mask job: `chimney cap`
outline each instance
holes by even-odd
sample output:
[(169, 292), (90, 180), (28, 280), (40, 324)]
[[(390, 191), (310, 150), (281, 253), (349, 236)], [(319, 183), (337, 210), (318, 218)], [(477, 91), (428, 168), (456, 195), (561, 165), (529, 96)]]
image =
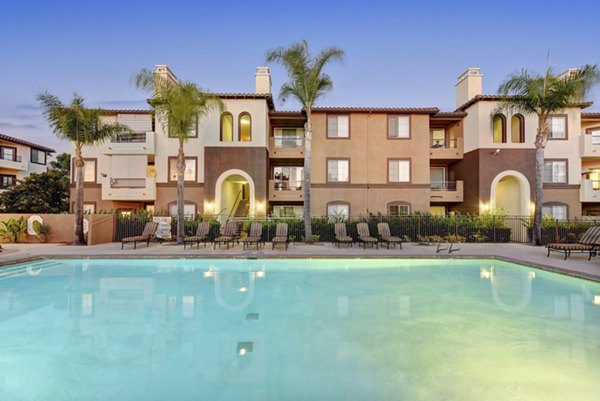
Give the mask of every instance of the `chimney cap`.
[(270, 68), (265, 66), (258, 66), (260, 67), (256, 67), (256, 75), (270, 75)]
[(177, 80), (177, 77), (176, 76), (170, 68), (165, 64), (158, 64), (156, 65), (155, 66), (155, 73), (165, 73), (169, 76), (176, 80)]
[(480, 77), (484, 76), (480, 73), (480, 68), (478, 67), (470, 67), (465, 70), (457, 79), (457, 84), (458, 84), (465, 79), (470, 76), (476, 76)]

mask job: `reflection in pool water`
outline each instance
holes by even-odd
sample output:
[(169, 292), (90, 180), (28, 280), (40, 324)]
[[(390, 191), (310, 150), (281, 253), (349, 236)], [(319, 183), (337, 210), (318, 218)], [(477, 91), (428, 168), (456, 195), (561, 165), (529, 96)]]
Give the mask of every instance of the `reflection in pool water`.
[(34, 263), (3, 270), (0, 291), (0, 400), (407, 400), (597, 400), (600, 386), (600, 284), (497, 261), (477, 260), (62, 260)]

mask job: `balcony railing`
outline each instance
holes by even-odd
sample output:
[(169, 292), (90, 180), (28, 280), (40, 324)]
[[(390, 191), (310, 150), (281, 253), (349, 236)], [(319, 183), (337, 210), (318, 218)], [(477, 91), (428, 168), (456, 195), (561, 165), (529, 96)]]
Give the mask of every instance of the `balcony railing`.
[(457, 189), (457, 182), (447, 181), (445, 182), (431, 182), (431, 190), (434, 191), (456, 191)]
[(111, 142), (114, 143), (141, 143), (146, 142), (146, 133), (118, 133), (112, 135)]
[(111, 188), (145, 188), (146, 184), (146, 178), (111, 178), (110, 183)]
[(294, 191), (298, 190), (302, 190), (302, 181), (297, 181), (281, 179), (274, 179), (273, 182), (274, 186), (274, 190), (279, 191), (285, 191), (294, 190)]
[(451, 139), (433, 139), (432, 137), (431, 142), (431, 148), (435, 148), (434, 149), (438, 148), (453, 149), (457, 148), (457, 140), (453, 138)]
[(600, 181), (596, 180), (583, 179), (581, 182), (580, 193), (580, 202), (600, 202)]
[(0, 159), (9, 161), (18, 162), (22, 162), (22, 156), (13, 155), (5, 154), (0, 154)]
[(102, 200), (143, 201), (156, 200), (156, 182), (155, 177), (148, 177), (144, 178), (102, 178)]
[(291, 136), (285, 135), (287, 136), (273, 136), (274, 142), (274, 146), (284, 148), (297, 148), (303, 146), (303, 136)]
[(464, 183), (461, 179), (457, 181), (453, 181), (437, 182), (435, 181), (431, 183), (430, 198), (430, 202), (435, 203), (458, 202), (462, 202), (464, 198)]
[(269, 201), (291, 201), (298, 202), (303, 201), (303, 189), (301, 181), (295, 181), (275, 179), (271, 179), (269, 182)]

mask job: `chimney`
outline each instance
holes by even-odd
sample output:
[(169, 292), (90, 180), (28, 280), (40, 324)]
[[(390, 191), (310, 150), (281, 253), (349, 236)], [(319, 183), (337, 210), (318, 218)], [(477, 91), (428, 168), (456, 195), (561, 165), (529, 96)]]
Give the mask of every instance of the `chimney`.
[(174, 83), (177, 83), (178, 79), (167, 65), (155, 65), (155, 74), (159, 75), (164, 78)]
[(270, 71), (269, 67), (257, 67), (255, 77), (256, 87), (255, 92), (258, 94), (272, 94), (272, 87)]
[(458, 80), (455, 86), (456, 96), (456, 106), (457, 108), (464, 104), (476, 96), (482, 94), (482, 76), (479, 68), (467, 68), (458, 78)]
[(577, 68), (570, 68), (557, 75), (558, 78), (561, 79), (572, 79), (576, 77), (579, 72), (579, 69)]

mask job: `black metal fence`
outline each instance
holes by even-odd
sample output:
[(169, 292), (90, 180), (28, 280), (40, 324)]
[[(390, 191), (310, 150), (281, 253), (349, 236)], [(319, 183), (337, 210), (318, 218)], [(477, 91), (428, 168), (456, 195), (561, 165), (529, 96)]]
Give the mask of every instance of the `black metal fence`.
[[(339, 221), (344, 221), (348, 235), (357, 240), (356, 223), (366, 221), (372, 236), (378, 236), (377, 223), (388, 222), (392, 235), (403, 237), (407, 242), (435, 242), (446, 241), (459, 242), (506, 243), (510, 242), (527, 243), (531, 241), (532, 218), (515, 216), (468, 216), (464, 215), (446, 216), (418, 215), (400, 216), (377, 216), (357, 217), (341, 220), (337, 218), (313, 217), (312, 222), (313, 239), (318, 242), (332, 242), (334, 238), (334, 224)], [(560, 221), (544, 219), (542, 231), (542, 243), (559, 242), (577, 242), (589, 227), (600, 223), (594, 220), (582, 220)], [(263, 238), (268, 241), (275, 235), (277, 222), (287, 222), (291, 242), (304, 242), (304, 223), (301, 218), (261, 217), (237, 219), (241, 232), (249, 232), (250, 225), (255, 221), (263, 224)], [(143, 231), (145, 224), (154, 218), (149, 215), (123, 215), (116, 218), (116, 240), (120, 241), (123, 237), (138, 235)], [(219, 235), (223, 221), (215, 217), (203, 218), (211, 224), (210, 236), (214, 238)], [(194, 235), (201, 218), (189, 219), (185, 220), (185, 235)], [(176, 218), (171, 218), (171, 234), (175, 238), (177, 230)]]

